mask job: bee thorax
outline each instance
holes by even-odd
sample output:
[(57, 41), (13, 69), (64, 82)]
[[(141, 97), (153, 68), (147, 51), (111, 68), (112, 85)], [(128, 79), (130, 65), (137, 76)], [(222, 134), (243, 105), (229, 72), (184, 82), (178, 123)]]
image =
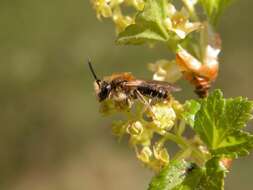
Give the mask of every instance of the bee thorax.
[(128, 99), (128, 95), (126, 93), (122, 92), (114, 92), (110, 94), (110, 98), (116, 101), (126, 101)]

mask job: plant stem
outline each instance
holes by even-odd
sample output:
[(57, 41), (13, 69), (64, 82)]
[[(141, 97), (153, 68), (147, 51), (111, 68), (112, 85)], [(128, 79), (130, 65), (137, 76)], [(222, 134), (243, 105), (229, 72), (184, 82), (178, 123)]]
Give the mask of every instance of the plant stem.
[(174, 142), (178, 145), (183, 149), (187, 149), (189, 146), (189, 142), (188, 144), (187, 140), (182, 137), (176, 135), (168, 132), (164, 137), (166, 140), (170, 140)]
[[(194, 146), (186, 139), (181, 136), (177, 136), (177, 135), (171, 133), (167, 133), (166, 136), (163, 137), (167, 140), (169, 140), (175, 142), (182, 150), (182, 151), (178, 153), (174, 159), (180, 158), (184, 159), (190, 156), (191, 156), (201, 164), (205, 162), (206, 161), (206, 157), (205, 156), (199, 149)], [(188, 153), (190, 152), (191, 154)]]
[(188, 10), (192, 19), (194, 20), (192, 21), (199, 21), (198, 15), (196, 13), (195, 8), (193, 3), (190, 3), (190, 0), (182, 0), (185, 6)]

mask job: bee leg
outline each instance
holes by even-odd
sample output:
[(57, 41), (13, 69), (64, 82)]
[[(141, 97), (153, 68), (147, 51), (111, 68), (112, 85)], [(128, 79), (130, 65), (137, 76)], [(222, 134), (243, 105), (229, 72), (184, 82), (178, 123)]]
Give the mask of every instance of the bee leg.
[[(144, 110), (143, 111), (145, 114), (146, 110), (149, 110), (150, 114), (151, 112), (152, 118), (156, 118), (156, 117), (153, 111), (152, 110), (151, 105), (150, 107), (150, 102), (147, 101), (141, 93), (137, 90), (134, 91), (134, 92), (136, 96), (145, 106)], [(150, 100), (148, 101), (153, 101), (151, 100)]]
[(126, 100), (126, 104), (127, 104), (129, 108), (131, 108), (133, 104), (133, 100), (132, 102), (130, 98), (127, 98)]
[(145, 105), (151, 109), (149, 102), (145, 99), (143, 95), (137, 90), (134, 91), (134, 92), (137, 98)]
[(153, 98), (149, 100), (149, 104), (151, 105), (155, 105), (158, 101), (160, 99), (156, 98)]

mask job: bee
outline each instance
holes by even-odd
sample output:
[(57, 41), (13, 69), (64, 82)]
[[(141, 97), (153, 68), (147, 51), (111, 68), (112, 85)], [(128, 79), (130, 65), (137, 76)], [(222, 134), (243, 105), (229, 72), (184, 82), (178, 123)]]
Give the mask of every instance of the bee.
[(205, 26), (204, 29), (208, 35), (209, 39), (204, 51), (204, 56), (202, 62), (201, 62), (184, 49), (180, 49), (177, 53), (176, 56), (176, 60), (182, 72), (185, 79), (195, 86), (195, 92), (200, 98), (204, 98), (208, 96), (208, 90), (210, 89), (211, 85), (216, 79), (218, 75), (219, 67), (219, 65), (218, 56), (221, 50), (221, 43), (222, 43), (219, 35), (213, 32), (212, 31), (208, 26)]
[(121, 73), (112, 74), (110, 77), (106, 77), (102, 80), (98, 78), (91, 64), (89, 59), (88, 64), (91, 72), (95, 80), (95, 91), (98, 98), (99, 102), (101, 102), (107, 99), (112, 99), (119, 102), (124, 101), (128, 102), (134, 99), (138, 99), (147, 104), (145, 97), (152, 99), (163, 100), (169, 100), (171, 92), (181, 91), (181, 89), (167, 82), (151, 80), (151, 81), (136, 79), (132, 74), (127, 72)]

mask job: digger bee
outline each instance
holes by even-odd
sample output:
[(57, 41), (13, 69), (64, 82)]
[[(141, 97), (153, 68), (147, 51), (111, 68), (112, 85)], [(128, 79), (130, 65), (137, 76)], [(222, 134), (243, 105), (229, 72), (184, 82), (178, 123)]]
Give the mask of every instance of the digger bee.
[(99, 102), (101, 102), (107, 99), (112, 99), (116, 101), (127, 101), (135, 99), (138, 99), (145, 103), (146, 103), (145, 97), (152, 99), (163, 100), (168, 100), (170, 96), (171, 92), (181, 91), (181, 89), (167, 82), (151, 80), (151, 81), (137, 79), (130, 73), (125, 72), (123, 73), (114, 74), (108, 77), (106, 77), (102, 80), (97, 77), (93, 68), (90, 61), (88, 61), (89, 68), (95, 80), (95, 91), (98, 98)]
[(176, 61), (179, 66), (182, 73), (185, 79), (195, 86), (195, 92), (200, 98), (204, 98), (208, 96), (208, 92), (212, 84), (216, 79), (218, 75), (219, 68), (219, 64), (218, 57), (220, 53), (221, 49), (221, 40), (219, 34), (213, 32), (209, 25), (205, 24), (203, 29), (206, 34), (202, 36), (208, 36), (206, 40), (206, 45), (203, 50), (204, 53), (201, 61), (194, 56), (184, 48), (179, 48), (179, 49), (176, 55)]

